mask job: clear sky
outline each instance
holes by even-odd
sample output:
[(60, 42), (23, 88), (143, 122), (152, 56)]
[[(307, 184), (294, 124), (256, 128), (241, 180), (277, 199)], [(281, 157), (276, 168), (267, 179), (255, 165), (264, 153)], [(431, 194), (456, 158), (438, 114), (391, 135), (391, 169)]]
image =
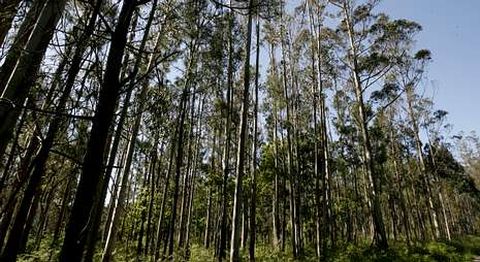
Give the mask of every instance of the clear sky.
[(480, 135), (480, 122), (479, 118), (480, 108), (480, 0), (383, 0), (377, 11), (388, 13), (393, 18), (404, 18), (416, 21), (422, 25), (423, 30), (418, 37), (417, 47), (431, 50), (433, 54), (433, 62), (430, 67), (428, 76), (431, 83), (430, 88), (435, 87), (435, 99), (436, 108), (445, 110), (449, 112), (448, 121), (454, 125), (452, 134), (462, 131), (475, 131)]

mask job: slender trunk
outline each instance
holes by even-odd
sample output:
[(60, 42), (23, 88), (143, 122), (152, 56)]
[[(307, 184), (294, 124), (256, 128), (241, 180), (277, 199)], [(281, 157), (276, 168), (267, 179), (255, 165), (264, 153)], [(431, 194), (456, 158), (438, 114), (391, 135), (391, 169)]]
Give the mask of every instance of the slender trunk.
[[(160, 251), (160, 247), (162, 234), (162, 225), (164, 217), (165, 209), (167, 202), (168, 190), (170, 183), (170, 179), (172, 171), (173, 164), (173, 160), (175, 155), (175, 151), (176, 147), (173, 145), (175, 140), (176, 140), (176, 136), (175, 135), (172, 139), (168, 168), (166, 176), (165, 183), (163, 189), (162, 198), (160, 208), (159, 217), (157, 225), (156, 235), (155, 242), (154, 259), (155, 261), (159, 259)], [(178, 127), (178, 122), (177, 125)]]
[(253, 123), (253, 137), (252, 150), (251, 173), (252, 177), (250, 209), (250, 232), (249, 253), (250, 261), (255, 261), (255, 253), (256, 231), (256, 207), (257, 195), (256, 197), (257, 189), (256, 181), (257, 163), (258, 132), (258, 120), (259, 98), (259, 74), (260, 52), (260, 17), (257, 15), (256, 28), (257, 37), (256, 50), (255, 80), (255, 89)]
[(71, 215), (67, 227), (64, 242), (60, 255), (59, 261), (66, 262), (73, 262), (81, 260), (85, 245), (87, 235), (91, 227), (90, 218), (95, 200), (95, 194), (91, 192), (97, 192), (103, 171), (104, 154), (111, 124), (113, 120), (114, 112), (118, 100), (120, 88), (119, 74), (127, 40), (127, 36), (134, 9), (136, 5), (136, 1), (132, 0), (124, 0), (116, 28), (112, 35), (112, 43), (110, 47), (104, 78), (104, 82), (102, 86), (94, 118), (80, 179), (72, 209)]
[[(278, 140), (277, 142), (278, 122), (277, 110), (278, 106), (276, 100), (273, 106), (273, 114), (274, 127), (273, 131), (274, 157), (274, 168), (275, 172), (274, 179), (273, 191), (272, 204), (272, 243), (274, 248), (277, 249), (279, 244), (279, 234), (278, 225), (279, 220), (278, 211), (279, 207), (278, 200), (279, 190), (278, 185), (279, 180), (278, 175), (279, 169), (278, 158)], [(278, 78), (278, 76), (275, 58), (275, 46), (272, 42), (270, 45), (270, 55), (271, 65), (273, 77)]]
[(33, 3), (25, 17), (25, 19), (21, 25), (17, 33), (13, 43), (9, 50), (0, 70), (0, 94), (3, 93), (11, 75), (14, 71), (17, 63), (24, 50), (25, 46), (28, 41), (40, 15), (45, 5), (48, 0), (37, 0), (33, 2)]
[[(187, 80), (184, 87), (181, 97), (180, 109), (181, 111), (177, 128), (177, 151), (175, 163), (176, 163), (174, 181), (174, 192), (172, 202), (170, 219), (169, 223), (168, 238), (167, 244), (168, 252), (167, 250), (168, 259), (173, 259), (175, 227), (176, 226), (175, 221), (176, 221), (177, 211), (179, 184), (183, 163), (184, 130), (185, 126), (185, 121), (188, 101), (189, 91), (189, 85)], [(191, 65), (188, 66), (190, 69)], [(193, 61), (188, 62), (192, 63)]]
[(145, 250), (144, 255), (148, 255), (150, 251), (152, 242), (152, 228), (153, 212), (155, 196), (155, 181), (158, 175), (156, 171), (157, 161), (158, 157), (157, 155), (157, 151), (158, 137), (155, 140), (155, 148), (151, 151), (150, 175), (151, 173), (150, 181), (150, 185), (149, 191), (150, 191), (148, 208), (147, 221), (146, 239), (145, 243)]
[[(0, 178), (0, 190), (2, 193), (5, 192), (4, 187), (6, 182), (8, 182), (13, 172), (10, 172), (10, 169), (13, 167), (15, 158), (17, 155), (17, 150), (20, 146), (19, 141), (22, 131), (25, 126), (25, 123), (27, 119), (27, 111), (29, 110), (24, 109), (22, 115), (15, 133), (15, 137), (9, 152), (9, 156), (3, 170), (2, 176)], [(0, 199), (0, 210), (3, 211), (5, 207), (9, 207), (3, 205), (4, 199), (1, 193), (2, 197)], [(0, 231), (0, 243), (3, 243), (3, 239), (1, 236), (1, 229)], [(24, 105), (27, 105), (29, 103), (29, 99), (27, 99)], [(0, 166), (1, 168), (1, 161)]]
[(13, 20), (17, 13), (17, 9), (19, 4), (22, 0), (7, 0), (5, 1), (0, 3), (0, 47), (2, 46), (9, 30), (10, 30)]
[(250, 53), (251, 49), (252, 27), (253, 12), (254, 0), (249, 0), (246, 48), (245, 51), (246, 53), (245, 58), (243, 92), (241, 111), (240, 126), (238, 141), (236, 171), (235, 188), (232, 221), (232, 233), (231, 237), (230, 260), (232, 262), (240, 261), (240, 256), (239, 252), (240, 244), (240, 240), (242, 196), (242, 181), (244, 173), (246, 138), (247, 140), (247, 128), (249, 104), (250, 74)]
[(221, 203), (220, 234), (218, 255), (217, 258), (219, 262), (222, 262), (226, 255), (227, 237), (227, 185), (228, 178), (230, 171), (230, 158), (231, 132), (232, 113), (233, 103), (233, 87), (234, 53), (233, 33), (234, 19), (233, 11), (228, 14), (228, 57), (227, 80), (226, 105), (227, 105), (226, 112), (226, 117), (224, 129), (224, 135), (225, 139), (223, 152), (222, 167), (223, 178), (221, 192)]
[[(285, 22), (283, 18), (283, 12), (282, 14), (282, 27), (281, 31), (283, 40), (281, 41), (283, 62), (282, 60), (283, 68), (283, 92), (284, 98), (286, 102), (286, 113), (287, 147), (287, 159), (286, 163), (287, 177), (289, 181), (289, 203), (290, 209), (291, 235), (291, 241), (293, 257), (297, 258), (299, 254), (298, 232), (296, 206), (296, 182), (295, 184), (296, 177), (293, 173), (294, 168), (293, 151), (292, 132), (292, 128), (291, 105), (290, 100), (291, 96), (288, 91), (287, 60), (286, 37), (286, 28)], [(293, 72), (291, 72), (291, 76), (293, 76)], [(293, 79), (291, 79), (291, 83), (293, 83)]]
[[(137, 253), (136, 251), (137, 258), (140, 258), (143, 252), (142, 253), (143, 247), (143, 242), (145, 231), (145, 223), (147, 219), (147, 210), (143, 207), (140, 212), (140, 222), (138, 223), (140, 228), (138, 233), (137, 240)], [(140, 202), (142, 207), (147, 206), (148, 196), (147, 194), (143, 195), (142, 192), (146, 191), (147, 192), (149, 191), (148, 188), (151, 178), (151, 171), (152, 167), (145, 163), (145, 170), (148, 166), (148, 172), (147, 170), (144, 171), (145, 175), (140, 192), (141, 190), (140, 197)], [(147, 162), (147, 156), (145, 156), (145, 162)]]
[[(448, 240), (451, 241), (451, 235), (449, 222), (447, 214), (446, 215), (445, 201), (443, 196), (442, 187), (439, 180), (438, 179), (437, 169), (437, 165), (435, 157), (435, 153), (430, 137), (428, 136), (429, 143), (428, 144), (430, 152), (430, 159), (433, 167), (432, 182), (436, 184), (437, 186), (432, 185), (433, 189), (431, 190), (437, 191), (438, 197), (442, 211), (443, 220), (444, 224), (445, 235)], [(428, 134), (428, 129), (427, 132)]]
[(206, 216), (205, 224), (204, 243), (204, 247), (208, 249), (210, 246), (210, 230), (212, 206), (212, 191), (210, 187), (208, 190), (207, 215), (206, 213)]
[(5, 87), (0, 98), (0, 137), (3, 137), (0, 141), (0, 159), (2, 159), (7, 145), (10, 141), (14, 128), (21, 112), (21, 106), (25, 102), (26, 98), (35, 82), (40, 65), (49, 43), (53, 36), (57, 24), (63, 12), (67, 0), (49, 0), (45, 5), (37, 22), (25, 47), (25, 52), (22, 52), (15, 65), (14, 70), (6, 82)]
[[(102, 261), (110, 261), (112, 258), (112, 252), (116, 241), (119, 218), (123, 217), (125, 196), (132, 163), (136, 144), (136, 140), (139, 132), (143, 113), (147, 97), (148, 83), (146, 80), (142, 85), (138, 99), (139, 104), (136, 116), (128, 142), (126, 160), (123, 170), (122, 182), (118, 198), (116, 202), (111, 224), (109, 226), (109, 232), (106, 241), (102, 258)], [(154, 0), (147, 23), (142, 41), (139, 48), (140, 52), (143, 52), (149, 36), (150, 30), (156, 10), (157, 0)], [(141, 64), (143, 60), (138, 58), (135, 64), (132, 72), (130, 76), (132, 78), (130, 82), (129, 88), (133, 90), (136, 77), (140, 69)], [(153, 58), (151, 55), (148, 64), (146, 68), (147, 72), (152, 68)]]
[[(324, 241), (326, 234), (323, 229), (326, 227), (324, 224), (328, 223), (328, 220), (324, 218), (326, 214), (325, 209), (321, 210), (322, 200), (320, 189), (320, 159), (322, 158), (319, 154), (319, 142), (317, 117), (318, 101), (318, 94), (322, 95), (321, 63), (320, 60), (321, 56), (320, 51), (320, 25), (317, 30), (317, 26), (314, 19), (313, 7), (309, 4), (309, 10), (310, 30), (314, 37), (312, 37), (312, 66), (314, 75), (312, 76), (313, 80), (312, 90), (313, 96), (313, 102), (312, 106), (313, 112), (314, 147), (314, 168), (315, 190), (315, 206), (316, 216), (315, 220), (316, 242), (316, 254), (321, 260), (323, 257), (325, 244)], [(323, 214), (323, 223), (321, 221), (321, 214)], [(323, 187), (325, 190), (325, 183), (323, 183)], [(326, 203), (325, 198), (323, 203)], [(318, 68), (316, 67), (318, 62)]]
[[(397, 188), (397, 193), (398, 195), (400, 208), (402, 211), (403, 216), (402, 223), (405, 231), (407, 243), (410, 243), (411, 239), (410, 232), (409, 217), (408, 212), (405, 201), (405, 197), (403, 191), (405, 186), (403, 182), (404, 180), (400, 174), (399, 165), (397, 160), (398, 152), (396, 138), (394, 134), (394, 128), (392, 123), (389, 128), (390, 133), (391, 145), (391, 157), (393, 162), (394, 174), (394, 180), (395, 184), (393, 186)], [(390, 122), (393, 122), (394, 111), (390, 109)]]
[(427, 170), (422, 148), (422, 143), (420, 137), (420, 131), (418, 126), (418, 122), (414, 110), (414, 90), (412, 86), (407, 86), (406, 90), (408, 109), (409, 116), (412, 123), (414, 134), (415, 143), (421, 170), (422, 174), (421, 173), (426, 191), (427, 202), (429, 209), (429, 214), (432, 224), (432, 230), (434, 234), (434, 239), (438, 239), (440, 236), (439, 225), (436, 211), (434, 206), (433, 195), (433, 189), (432, 180), (431, 176)]
[(247, 194), (243, 195), (242, 203), (241, 212), (242, 210), (241, 226), (240, 247), (241, 250), (245, 250), (244, 249), (248, 240), (248, 233), (247, 235), (248, 229), (248, 217), (249, 207), (248, 209), (249, 203)]
[(193, 204), (195, 191), (196, 179), (198, 159), (200, 153), (199, 148), (201, 136), (202, 125), (203, 113), (204, 112), (205, 96), (199, 103), (197, 111), (199, 112), (198, 120), (197, 125), (197, 136), (194, 151), (195, 153), (193, 163), (193, 168), (191, 174), (191, 178), (189, 199), (187, 205), (188, 212), (187, 213), (187, 217), (185, 237), (185, 245), (187, 249), (186, 252), (186, 259), (190, 259), (190, 238), (191, 222), (193, 210)]
[(62, 198), (60, 211), (59, 211), (57, 219), (55, 224), (53, 236), (52, 241), (50, 246), (52, 247), (52, 248), (57, 246), (60, 235), (62, 230), (62, 226), (69, 201), (70, 200), (69, 196), (71, 189), (72, 185), (74, 182), (74, 178), (70, 177), (65, 187)]
[(194, 120), (196, 95), (194, 89), (190, 105), (190, 128), (188, 136), (188, 140), (187, 163), (186, 171), (184, 175), (181, 205), (179, 225), (178, 246), (182, 248), (184, 247), (185, 233), (185, 225), (188, 208), (189, 194), (189, 190), (191, 182), (190, 179), (190, 174), (193, 170), (192, 165), (193, 151), (193, 147), (195, 143), (193, 136), (194, 126), (195, 122)]
[(358, 57), (355, 37), (348, 6), (347, 6), (346, 2), (344, 6), (345, 18), (348, 32), (351, 56), (352, 56), (353, 70), (352, 69), (355, 94), (356, 100), (358, 104), (358, 110), (360, 126), (360, 129), (363, 141), (365, 168), (367, 175), (371, 199), (372, 201), (372, 209), (371, 211), (373, 220), (374, 232), (374, 239), (375, 245), (381, 249), (388, 249), (388, 243), (381, 206), (380, 195), (380, 179), (379, 174), (375, 170), (374, 162), (372, 154), (372, 148), (370, 140), (370, 135), (368, 131), (368, 125), (364, 100), (363, 95), (363, 88), (359, 73)]

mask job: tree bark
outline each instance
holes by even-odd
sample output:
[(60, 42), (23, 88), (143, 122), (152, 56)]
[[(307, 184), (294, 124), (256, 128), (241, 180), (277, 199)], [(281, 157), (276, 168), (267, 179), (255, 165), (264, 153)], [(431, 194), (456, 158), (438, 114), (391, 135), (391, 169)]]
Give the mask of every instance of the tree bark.
[(2, 159), (7, 145), (10, 141), (12, 133), (21, 112), (21, 108), (34, 83), (44, 55), (47, 49), (49, 43), (53, 36), (54, 31), (59, 20), (63, 12), (66, 0), (49, 0), (45, 5), (25, 46), (24, 52), (19, 57), (10, 76), (6, 82), (5, 87), (0, 98), (0, 137), (3, 137), (0, 141), (0, 159)]
[(4, 0), (6, 1), (0, 3), (0, 47), (2, 46), (4, 42), (8, 32), (10, 30), (13, 20), (17, 13), (17, 9), (19, 4), (22, 0)]
[(249, 255), (250, 261), (254, 262), (255, 260), (256, 227), (256, 207), (257, 195), (256, 197), (257, 189), (256, 181), (257, 163), (258, 132), (258, 122), (259, 100), (259, 74), (260, 52), (260, 16), (257, 15), (256, 28), (256, 55), (255, 78), (255, 93), (254, 100), (253, 129), (252, 157), (251, 166), (252, 186), (251, 184), (250, 223), (250, 234), (249, 251)]
[(240, 261), (240, 256), (239, 252), (240, 246), (241, 223), (242, 191), (242, 181), (244, 173), (245, 155), (245, 147), (247, 136), (248, 108), (249, 110), (250, 68), (250, 53), (251, 49), (252, 27), (253, 12), (254, 0), (249, 0), (247, 32), (246, 49), (244, 72), (243, 94), (241, 110), (240, 127), (237, 152), (237, 162), (235, 187), (232, 222), (232, 229), (230, 253), (230, 262), (235, 262)]
[(224, 130), (225, 141), (224, 144), (222, 164), (222, 171), (223, 175), (221, 191), (220, 234), (218, 249), (218, 257), (217, 255), (218, 262), (222, 262), (226, 256), (227, 236), (227, 199), (226, 195), (228, 178), (230, 171), (230, 158), (231, 132), (233, 100), (233, 87), (234, 53), (233, 33), (234, 19), (234, 13), (230, 12), (228, 15), (228, 56), (227, 79), (226, 104), (226, 116)]
[[(112, 216), (112, 221), (109, 227), (109, 232), (106, 241), (102, 258), (102, 261), (111, 261), (113, 248), (117, 239), (117, 230), (119, 218), (123, 217), (125, 196), (132, 163), (136, 144), (136, 141), (139, 131), (146, 100), (148, 88), (148, 81), (144, 81), (137, 100), (139, 104), (136, 116), (128, 142), (126, 160), (123, 170), (122, 182), (118, 198), (115, 205), (114, 212)], [(154, 0), (147, 23), (143, 37), (139, 49), (141, 53), (144, 51), (156, 10), (157, 0)], [(134, 89), (135, 80), (143, 60), (139, 57), (136, 61), (133, 71), (129, 77), (131, 77), (129, 88)], [(151, 54), (145, 73), (151, 69), (153, 61), (152, 55)]]
[(379, 175), (375, 170), (370, 139), (370, 135), (368, 132), (368, 125), (363, 94), (363, 89), (359, 73), (357, 48), (355, 44), (354, 30), (351, 24), (351, 19), (347, 4), (345, 2), (344, 7), (345, 19), (347, 26), (353, 70), (352, 70), (356, 101), (358, 105), (360, 128), (363, 141), (364, 164), (367, 175), (370, 195), (372, 202), (372, 207), (371, 211), (373, 220), (374, 230), (374, 242), (377, 247), (384, 250), (388, 248), (388, 242), (383, 217), (380, 200), (380, 180)]
[(4, 91), (11, 75), (14, 71), (17, 63), (25, 48), (25, 46), (29, 39), (41, 14), (44, 7), (48, 0), (35, 0), (26, 15), (25, 19), (22, 23), (10, 48), (0, 70), (0, 94), (3, 94)]
[(117, 25), (116, 29), (112, 35), (112, 42), (109, 53), (104, 78), (104, 82), (101, 89), (97, 107), (94, 117), (91, 131), (80, 179), (67, 228), (63, 246), (60, 255), (59, 261), (66, 262), (73, 262), (82, 260), (87, 234), (91, 228), (90, 218), (93, 206), (95, 202), (95, 197), (103, 171), (104, 156), (108, 135), (119, 95), (120, 87), (119, 77), (122, 61), (124, 55), (128, 31), (136, 3), (136, 0), (124, 0)]

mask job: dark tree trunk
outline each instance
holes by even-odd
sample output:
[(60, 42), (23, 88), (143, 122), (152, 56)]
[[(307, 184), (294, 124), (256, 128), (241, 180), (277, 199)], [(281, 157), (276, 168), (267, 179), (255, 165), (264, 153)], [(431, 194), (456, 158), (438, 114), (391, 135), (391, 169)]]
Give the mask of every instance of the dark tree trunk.
[(44, 7), (27, 43), (24, 48), (25, 52), (20, 55), (16, 64), (15, 69), (5, 83), (5, 88), (1, 96), (0, 103), (0, 137), (3, 137), (0, 141), (0, 159), (2, 159), (7, 145), (10, 141), (15, 126), (21, 112), (21, 106), (25, 101), (30, 91), (36, 80), (36, 76), (49, 43), (53, 36), (57, 24), (63, 12), (66, 0), (49, 0)]
[(128, 31), (134, 9), (136, 5), (136, 1), (132, 0), (124, 0), (122, 8), (115, 31), (112, 35), (112, 42), (109, 53), (104, 78), (104, 82), (100, 91), (99, 101), (94, 118), (80, 179), (65, 236), (64, 242), (60, 256), (60, 261), (69, 262), (79, 261), (82, 259), (87, 235), (91, 227), (90, 218), (95, 200), (96, 193), (99, 188), (99, 184), (103, 171), (104, 154), (109, 131), (118, 99), (120, 88), (119, 75), (126, 44)]
[(5, 89), (9, 79), (11, 75), (15, 69), (15, 65), (20, 57), (40, 15), (43, 9), (45, 4), (48, 0), (36, 0), (31, 7), (26, 15), (25, 19), (19, 29), (12, 45), (9, 50), (0, 70), (0, 94), (2, 94)]
[(0, 46), (2, 46), (9, 30), (11, 27), (14, 18), (17, 13), (17, 9), (19, 4), (22, 0), (5, 0), (4, 2), (0, 2)]
[[(184, 132), (185, 122), (188, 100), (188, 78), (181, 96), (181, 106), (180, 104), (181, 111), (178, 125), (177, 130), (177, 152), (175, 161), (176, 165), (174, 180), (174, 189), (171, 210), (171, 214), (169, 223), (168, 240), (168, 250), (167, 254), (169, 258), (173, 258), (173, 254), (175, 229), (175, 224), (177, 213), (177, 207), (179, 191), (179, 182), (181, 174), (183, 163), (183, 157), (184, 149), (183, 151)], [(192, 61), (188, 62), (192, 64)]]

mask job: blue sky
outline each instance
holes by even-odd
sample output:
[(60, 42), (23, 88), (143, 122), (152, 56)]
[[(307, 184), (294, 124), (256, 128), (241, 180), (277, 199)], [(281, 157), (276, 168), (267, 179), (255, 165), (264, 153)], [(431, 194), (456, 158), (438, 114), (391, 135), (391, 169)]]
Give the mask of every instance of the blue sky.
[(480, 135), (480, 123), (478, 115), (480, 111), (480, 82), (477, 77), (480, 77), (480, 0), (383, 0), (377, 10), (387, 13), (393, 18), (404, 18), (416, 21), (422, 25), (423, 30), (418, 37), (417, 47), (430, 49), (433, 54), (433, 62), (430, 67), (428, 77), (430, 81), (429, 88), (435, 90), (434, 98), (437, 109), (442, 109), (449, 112), (448, 121), (454, 126), (452, 133), (476, 131)]

